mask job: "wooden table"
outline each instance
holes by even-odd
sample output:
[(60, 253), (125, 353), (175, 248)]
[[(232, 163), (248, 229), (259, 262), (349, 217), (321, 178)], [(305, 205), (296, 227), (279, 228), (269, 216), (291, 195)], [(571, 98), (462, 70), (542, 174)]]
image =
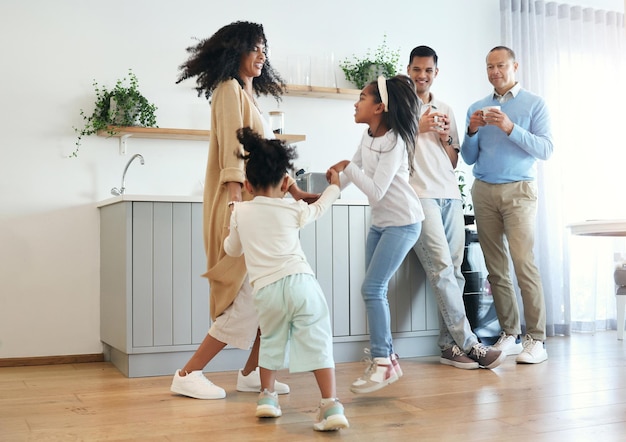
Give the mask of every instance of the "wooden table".
[(576, 235), (591, 236), (608, 236), (619, 237), (626, 236), (626, 219), (616, 219), (612, 220), (589, 220), (570, 224), (566, 227), (570, 228), (572, 234)]
[[(616, 219), (612, 220), (590, 220), (568, 225), (572, 234), (584, 236), (597, 236), (620, 237), (626, 236), (626, 220), (622, 219)], [(617, 321), (617, 336), (618, 340), (623, 340), (624, 334), (624, 319), (626, 304), (626, 295), (623, 295), (624, 291), (621, 287), (616, 293)]]

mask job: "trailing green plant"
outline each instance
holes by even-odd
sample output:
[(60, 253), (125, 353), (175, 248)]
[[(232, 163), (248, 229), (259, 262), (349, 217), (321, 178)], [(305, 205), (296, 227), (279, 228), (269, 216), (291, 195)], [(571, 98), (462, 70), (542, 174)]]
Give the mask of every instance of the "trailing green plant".
[(341, 61), (339, 65), (343, 71), (347, 80), (355, 84), (360, 89), (370, 82), (375, 80), (379, 75), (383, 75), (387, 78), (397, 75), (400, 56), (400, 49), (392, 50), (388, 48), (386, 40), (387, 36), (384, 34), (382, 44), (376, 49), (372, 55), (371, 49), (368, 48), (365, 56), (361, 58), (353, 54), (351, 58), (347, 58)]
[(466, 192), (466, 188), (467, 184), (465, 181), (464, 171), (456, 169), (455, 172), (457, 176), (458, 185), (461, 196), (462, 203), (463, 209), (465, 213), (472, 212), (473, 206), (471, 202), (470, 203), (471, 196)]
[(68, 156), (77, 158), (83, 137), (95, 134), (104, 130), (110, 137), (117, 133), (116, 127), (131, 126), (156, 127), (156, 113), (157, 107), (146, 99), (139, 90), (139, 84), (136, 75), (129, 69), (127, 77), (117, 80), (113, 89), (109, 90), (104, 86), (99, 85), (94, 79), (93, 85), (96, 97), (94, 110), (90, 116), (81, 108), (80, 114), (84, 121), (83, 129), (72, 127), (77, 134), (76, 149)]

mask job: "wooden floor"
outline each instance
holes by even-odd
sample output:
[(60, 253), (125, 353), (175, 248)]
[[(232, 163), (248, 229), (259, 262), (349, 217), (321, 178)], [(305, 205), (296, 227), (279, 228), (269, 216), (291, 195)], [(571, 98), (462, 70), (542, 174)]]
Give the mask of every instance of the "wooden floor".
[(279, 379), (290, 384), (293, 393), (279, 397), (284, 414), (281, 418), (260, 420), (254, 417), (256, 394), (235, 392), (236, 372), (210, 373), (210, 379), (227, 390), (227, 399), (210, 401), (196, 400), (173, 395), (169, 391), (171, 377), (127, 378), (108, 362), (32, 367), (0, 368), (0, 441), (91, 441), (95, 440), (170, 441), (293, 441), (339, 439), (351, 441), (603, 441), (626, 441), (626, 343), (617, 340), (615, 331), (550, 338), (547, 345), (550, 360), (540, 365), (516, 365), (512, 356), (497, 369), (467, 371), (440, 365), (437, 357), (401, 359), (404, 377), (395, 384), (371, 395), (355, 395), (349, 392), (348, 386), (362, 371), (362, 363), (339, 364), (337, 368), (338, 394), (345, 407), (352, 428), (333, 433), (316, 433), (311, 428), (319, 396), (313, 376), (308, 373), (292, 375), (282, 371)]

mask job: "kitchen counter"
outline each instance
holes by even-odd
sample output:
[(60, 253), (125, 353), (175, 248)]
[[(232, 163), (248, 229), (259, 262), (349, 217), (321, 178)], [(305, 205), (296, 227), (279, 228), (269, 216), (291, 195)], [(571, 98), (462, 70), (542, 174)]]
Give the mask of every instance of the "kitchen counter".
[(100, 208), (123, 201), (136, 202), (187, 202), (191, 203), (198, 202), (202, 203), (203, 199), (202, 195), (147, 195), (125, 194), (123, 195), (115, 196), (101, 201), (96, 204), (96, 207)]
[[(205, 337), (210, 326), (209, 311), (209, 286), (202, 274), (206, 272), (206, 258), (202, 237), (203, 213), (201, 196), (123, 195), (107, 199), (97, 204), (100, 215), (100, 315), (100, 335), (106, 360), (110, 361), (128, 377), (170, 375), (185, 364)], [(302, 248), (324, 292), (330, 309), (336, 362), (359, 361), (363, 356), (363, 349), (369, 346), (366, 310), (360, 291), (365, 271), (365, 241), (370, 223), (370, 210), (366, 201), (337, 200), (326, 214), (300, 231)], [(438, 354), (437, 342), (439, 331), (437, 306), (433, 293), (414, 252), (410, 252), (399, 270), (390, 282), (388, 296), (390, 307), (395, 350), (402, 358)], [(249, 352), (227, 347), (205, 369), (209, 371), (237, 370), (245, 363)]]
[[(134, 202), (171, 202), (175, 203), (179, 202), (186, 203), (202, 203), (203, 199), (202, 195), (144, 195), (124, 194), (126, 195), (115, 196), (96, 203), (96, 207), (100, 208), (123, 201)], [(346, 206), (352, 205), (363, 206), (368, 205), (367, 200), (345, 200), (339, 199), (333, 205)]]

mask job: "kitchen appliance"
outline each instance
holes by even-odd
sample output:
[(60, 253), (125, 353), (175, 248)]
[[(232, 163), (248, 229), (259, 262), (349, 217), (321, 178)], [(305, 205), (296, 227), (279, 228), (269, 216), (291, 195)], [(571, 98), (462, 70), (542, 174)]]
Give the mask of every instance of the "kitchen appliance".
[(321, 193), (329, 184), (326, 179), (326, 174), (319, 172), (307, 172), (296, 176), (296, 182), (299, 188), (304, 191), (312, 193)]

